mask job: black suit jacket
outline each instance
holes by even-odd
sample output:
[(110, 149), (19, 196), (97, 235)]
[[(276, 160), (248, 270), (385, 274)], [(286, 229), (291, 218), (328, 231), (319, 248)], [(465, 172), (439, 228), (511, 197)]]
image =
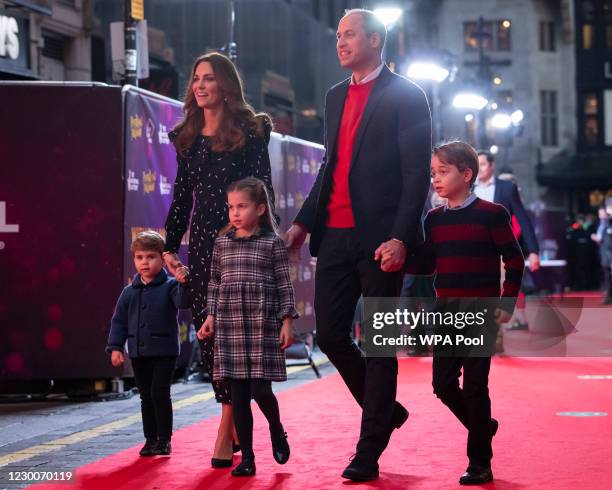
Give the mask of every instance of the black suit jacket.
[(515, 215), (521, 228), (521, 238), (526, 249), (527, 253), (539, 253), (539, 247), (534, 229), (531, 221), (520, 198), (517, 186), (513, 182), (502, 180), (496, 177), (495, 181), (494, 202), (498, 203), (504, 206), (511, 215)]
[[(356, 228), (366, 250), (373, 252), (383, 242), (393, 238), (402, 240), (410, 251), (423, 241), (421, 217), (430, 182), (431, 134), (431, 117), (425, 93), (415, 84), (405, 78), (393, 73), (385, 66), (374, 84), (362, 116), (354, 144), (349, 173), (349, 191)], [(333, 186), (333, 173), (336, 162), (336, 148), (337, 138), (350, 79), (331, 87), (326, 96), (325, 113), (325, 155), (314, 184), (295, 220), (307, 227), (310, 232), (310, 252), (312, 256), (317, 256), (328, 216), (327, 209)]]

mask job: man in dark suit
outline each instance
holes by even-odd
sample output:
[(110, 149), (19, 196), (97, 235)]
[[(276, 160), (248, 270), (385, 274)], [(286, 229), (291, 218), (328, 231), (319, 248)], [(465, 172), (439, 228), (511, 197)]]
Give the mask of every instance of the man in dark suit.
[[(479, 174), (474, 186), (474, 192), (482, 199), (488, 200), (503, 205), (511, 215), (516, 217), (521, 230), (519, 242), (528, 261), (530, 271), (535, 272), (540, 268), (539, 247), (533, 225), (521, 200), (517, 186), (511, 180), (503, 180), (495, 176), (496, 165), (494, 155), (485, 151), (479, 151)], [(528, 326), (524, 310), (524, 301), (519, 301), (515, 312), (516, 322), (508, 329), (515, 330), (526, 330)], [(498, 341), (498, 351), (503, 352), (503, 346), (500, 329), (500, 337)]]
[(326, 95), (325, 124), (325, 156), (314, 185), (286, 236), (286, 242), (290, 252), (298, 251), (310, 232), (310, 253), (318, 258), (315, 281), (315, 307), (318, 344), (338, 370), (351, 393), (362, 408), (361, 432), (355, 456), (341, 476), (356, 481), (367, 481), (378, 477), (378, 460), (394, 429), (400, 427), (408, 417), (408, 411), (395, 400), (397, 384), (397, 358), (393, 357), (364, 357), (351, 338), (351, 325), (358, 297), (398, 297), (402, 287), (402, 268), (407, 253), (423, 241), (421, 216), (429, 188), (429, 167), (431, 147), (431, 121), (428, 103), (422, 90), (412, 82), (391, 72), (382, 62), (381, 55), (386, 36), (385, 25), (369, 10), (351, 10), (340, 21), (337, 33), (337, 53), (342, 66), (352, 71), (352, 77), (331, 88)]

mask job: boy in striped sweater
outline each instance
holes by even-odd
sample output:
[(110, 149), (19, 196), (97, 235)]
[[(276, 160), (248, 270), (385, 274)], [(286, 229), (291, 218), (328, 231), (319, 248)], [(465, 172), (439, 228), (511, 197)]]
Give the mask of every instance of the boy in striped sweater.
[[(471, 190), (478, 173), (478, 157), (476, 151), (466, 143), (455, 141), (436, 147), (433, 151), (431, 166), (432, 182), (435, 190), (447, 203), (430, 211), (425, 218), (425, 244), (406, 260), (406, 273), (428, 275), (436, 274), (435, 289), (438, 298), (484, 298), (491, 305), (492, 299), (497, 306), (490, 318), (494, 328), (510, 320), (521, 282), (525, 259), (512, 231), (509, 214), (503, 206), (480, 199)], [(491, 405), (488, 388), (488, 378), (491, 362), (490, 354), (481, 352), (481, 357), (450, 357), (437, 355), (434, 349), (433, 372), (434, 392), (468, 430), (467, 453), (470, 465), (460, 479), (461, 485), (475, 485), (493, 481), (491, 467), (492, 451), (491, 442), (498, 428), (498, 422), (491, 418)], [(500, 285), (501, 257), (506, 271), (503, 289)], [(463, 368), (463, 387), (459, 387), (459, 378)]]

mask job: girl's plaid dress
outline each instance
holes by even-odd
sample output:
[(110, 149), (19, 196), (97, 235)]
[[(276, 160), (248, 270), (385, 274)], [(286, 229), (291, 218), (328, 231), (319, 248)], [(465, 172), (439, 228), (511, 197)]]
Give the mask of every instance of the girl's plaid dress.
[(263, 230), (245, 238), (236, 237), (234, 229), (216, 239), (213, 254), (207, 301), (208, 313), (215, 316), (215, 334), (213, 379), (263, 379), (273, 381), (283, 381), (287, 378), (284, 352), (280, 348), (280, 330), (284, 316), (299, 317), (295, 307), (294, 293), (290, 278), (287, 251), (283, 240), (272, 232)]

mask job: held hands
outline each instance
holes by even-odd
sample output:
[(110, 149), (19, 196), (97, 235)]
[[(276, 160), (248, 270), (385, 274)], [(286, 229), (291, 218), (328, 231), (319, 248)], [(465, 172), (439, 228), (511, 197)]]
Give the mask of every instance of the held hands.
[(173, 276), (174, 275), (178, 281), (182, 283), (186, 282), (189, 273), (189, 269), (183, 265), (176, 253), (171, 253), (165, 252), (163, 256), (164, 263)]
[(538, 254), (536, 253), (530, 253), (528, 257), (529, 267), (530, 271), (533, 272), (537, 271), (540, 267), (540, 258)]
[(205, 321), (200, 328), (196, 334), (198, 339), (202, 340), (214, 334), (214, 315), (208, 315)]
[(180, 283), (186, 283), (189, 275), (189, 268), (186, 266), (182, 266), (178, 268), (176, 273), (175, 274), (176, 280)]
[(506, 311), (499, 308), (498, 307), (495, 311), (495, 322), (498, 324), (502, 324), (507, 323), (511, 320), (512, 316), (512, 314)]
[(284, 237), (284, 239), (288, 252), (289, 260), (292, 262), (297, 262), (300, 258), (300, 250), (306, 238), (308, 233), (305, 228), (300, 225), (296, 223), (291, 226), (287, 231)]
[(401, 242), (394, 240), (390, 240), (381, 244), (376, 250), (374, 254), (374, 261), (381, 261), (381, 269), (385, 272), (395, 272), (400, 270), (404, 264), (406, 256), (406, 246)]
[(112, 351), (111, 356), (111, 362), (114, 367), (117, 367), (123, 364), (125, 359), (123, 353), (119, 351)]
[(280, 333), (280, 346), (283, 351), (290, 346), (293, 342), (293, 334), (292, 319), (289, 317), (284, 317), (283, 324)]

